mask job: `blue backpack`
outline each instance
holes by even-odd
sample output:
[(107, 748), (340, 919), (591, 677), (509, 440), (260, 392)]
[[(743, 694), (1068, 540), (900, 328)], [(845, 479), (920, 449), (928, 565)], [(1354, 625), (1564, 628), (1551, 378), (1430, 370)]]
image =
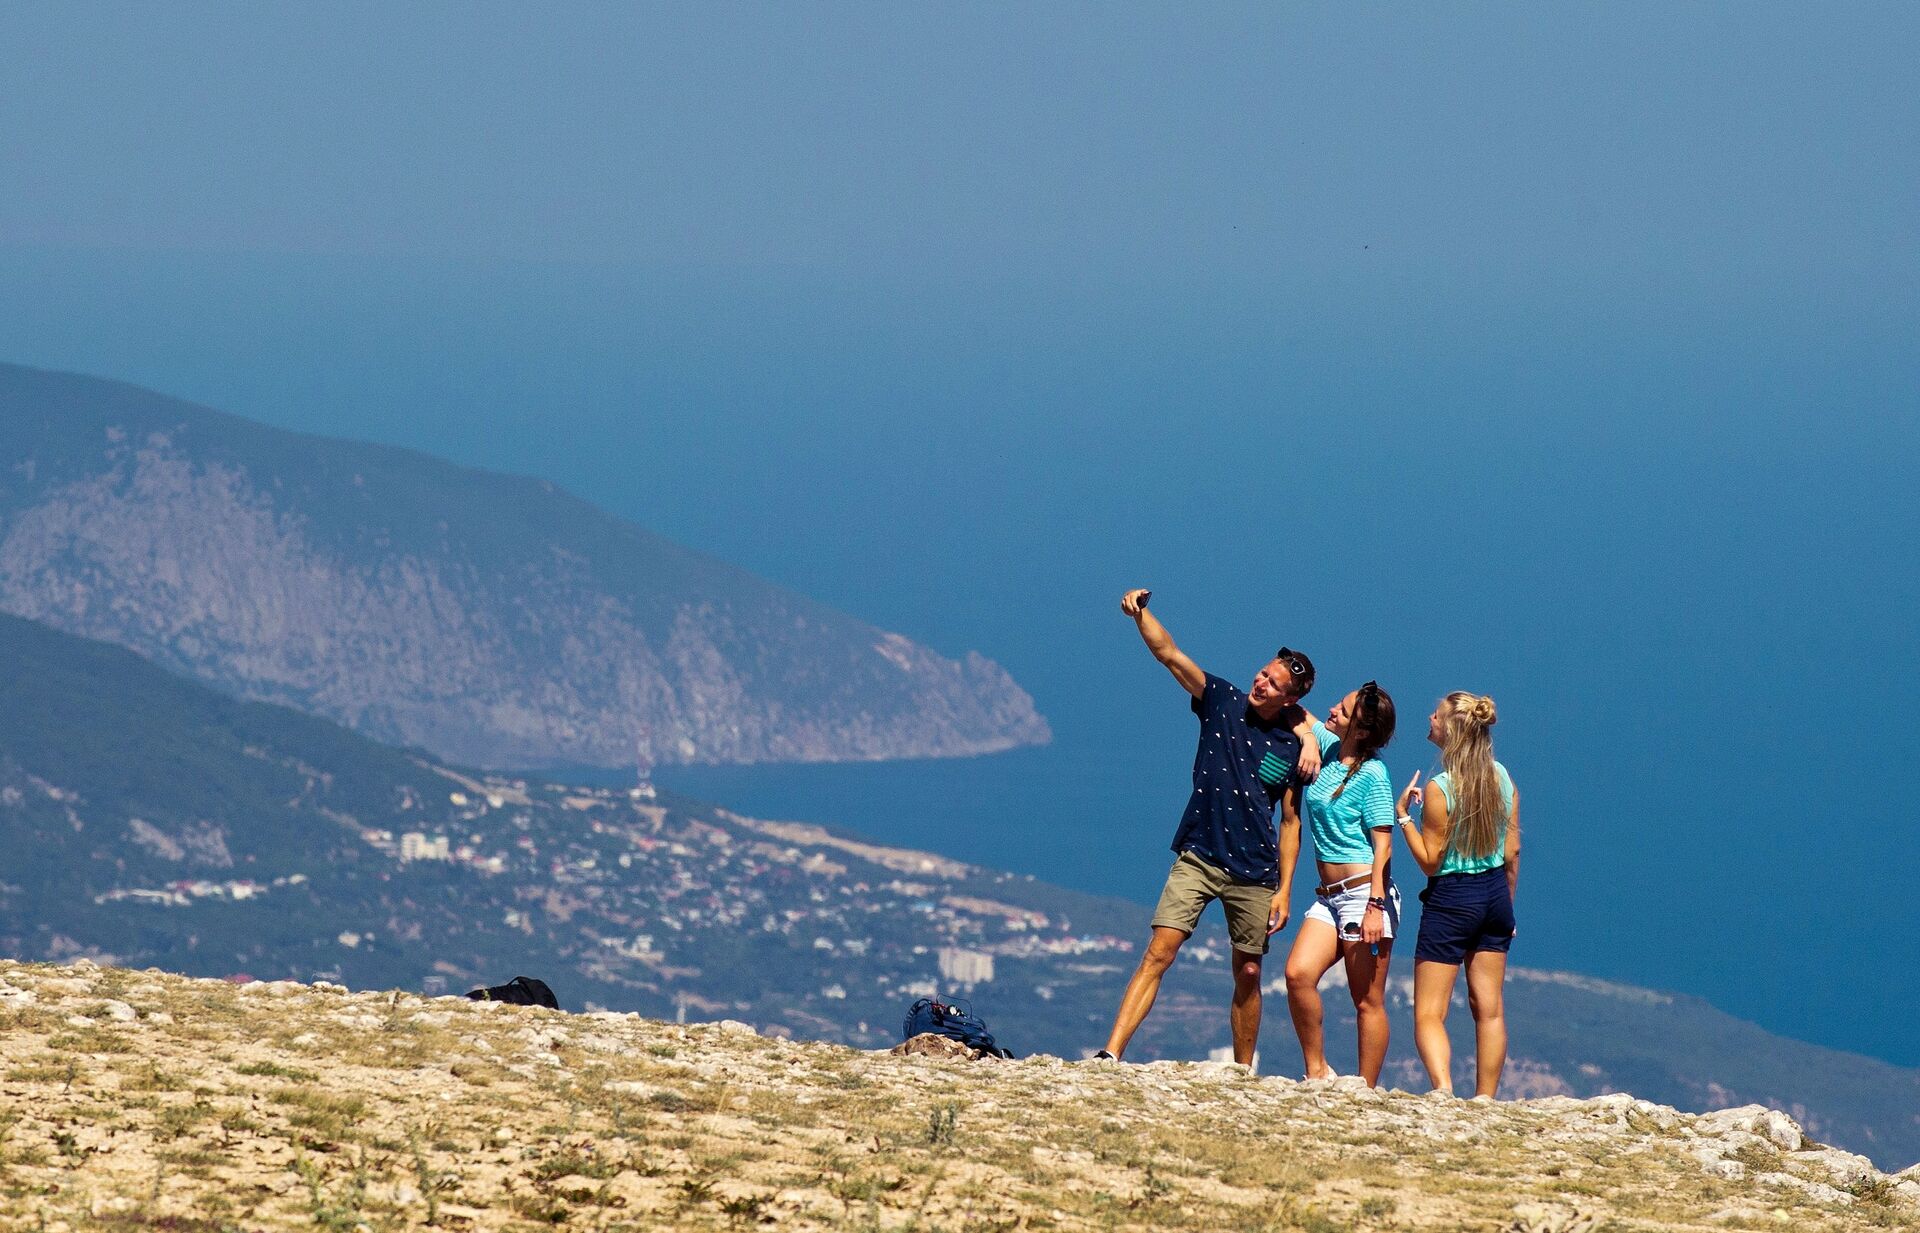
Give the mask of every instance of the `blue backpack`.
[(999, 1046), (981, 1019), (969, 1010), (941, 1003), (930, 998), (922, 998), (911, 1006), (903, 1024), (903, 1040), (929, 1033), (956, 1040), (989, 1056), (1011, 1059), (1012, 1052)]

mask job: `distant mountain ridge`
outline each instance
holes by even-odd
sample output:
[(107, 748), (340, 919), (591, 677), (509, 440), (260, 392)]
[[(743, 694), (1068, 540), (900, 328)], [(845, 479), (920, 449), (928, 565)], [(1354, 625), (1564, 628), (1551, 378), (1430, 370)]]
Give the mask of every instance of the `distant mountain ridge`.
[[(1141, 907), (807, 825), (756, 820), (665, 793), (587, 788), (472, 772), (387, 747), (326, 721), (276, 706), (240, 701), (166, 672), (122, 649), (0, 615), (0, 840), (10, 857), (0, 880), (0, 955), (35, 961), (83, 956), (198, 975), (337, 980), (357, 987), (456, 991), (523, 972), (548, 978), (570, 1010), (593, 1004), (665, 1018), (742, 1018), (766, 1033), (880, 1047), (895, 1042), (905, 1005), (925, 992), (970, 997), (1007, 1045), (1072, 1058), (1101, 1041), (1146, 923)], [(1920, 1071), (1773, 1036), (1693, 998), (1523, 967), (1513, 971), (1505, 1001), (1515, 1049), (1503, 1091), (1518, 1097), (1630, 1092), (1697, 1111), (1759, 1102), (1788, 1112), (1815, 1136), (1901, 1168), (1920, 1158)], [(1224, 1042), (1228, 952), (1217, 919), (1208, 919), (1174, 968), (1130, 1058), (1200, 1058)], [(1386, 1080), (1416, 1090), (1425, 1085), (1412, 1044), (1405, 974), (1388, 990), (1395, 1035)], [(1298, 1064), (1274, 963), (1263, 1033), (1264, 1069), (1279, 1074)], [(1351, 1074), (1352, 1021), (1345, 997), (1328, 994), (1329, 1042), (1335, 1066)], [(1452, 1017), (1462, 1086), (1473, 1056), (1465, 1008)]]
[(1029, 697), (998, 664), (972, 653), (957, 661), (666, 540), (537, 480), (471, 470), (407, 450), (319, 438), (274, 429), (117, 382), (0, 364), (0, 609), (131, 648), (167, 667), (244, 697), (275, 701), (341, 721), (374, 737), (477, 766), (625, 766), (638, 762), (836, 761), (973, 755), (1048, 741), (1051, 733)]

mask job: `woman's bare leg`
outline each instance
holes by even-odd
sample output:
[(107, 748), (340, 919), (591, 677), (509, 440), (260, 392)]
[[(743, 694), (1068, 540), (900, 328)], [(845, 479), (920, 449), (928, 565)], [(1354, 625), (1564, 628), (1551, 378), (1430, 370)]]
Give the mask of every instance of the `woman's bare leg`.
[(1469, 1001), (1476, 1028), (1476, 1095), (1491, 1098), (1496, 1096), (1507, 1055), (1508, 1039), (1504, 1017), (1503, 984), (1508, 955), (1504, 952), (1477, 951), (1468, 954), (1466, 965)]
[(1287, 960), (1286, 977), (1289, 1010), (1301, 1045), (1306, 1078), (1324, 1078), (1332, 1073), (1324, 1053), (1323, 1007), (1317, 988), (1320, 980), (1339, 958), (1340, 943), (1332, 926), (1320, 920), (1306, 920), (1301, 926)]
[(1383, 939), (1378, 945), (1379, 956), (1372, 955), (1370, 945), (1359, 942), (1346, 943), (1344, 957), (1358, 1025), (1359, 1071), (1370, 1086), (1377, 1086), (1390, 1040), (1390, 1023), (1385, 1007), (1386, 980), (1391, 956), (1392, 941)]
[(1416, 960), (1415, 969), (1414, 1017), (1417, 1049), (1429, 1074), (1433, 1090), (1451, 1093), (1451, 1048), (1446, 1029), (1447, 1014), (1460, 969), (1460, 965)]

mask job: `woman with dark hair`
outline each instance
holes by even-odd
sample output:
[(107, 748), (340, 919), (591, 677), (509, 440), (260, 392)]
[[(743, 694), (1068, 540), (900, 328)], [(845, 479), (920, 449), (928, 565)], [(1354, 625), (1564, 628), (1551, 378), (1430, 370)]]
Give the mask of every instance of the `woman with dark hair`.
[(1358, 1022), (1359, 1069), (1370, 1086), (1377, 1084), (1391, 1035), (1385, 1002), (1387, 972), (1400, 913), (1400, 898), (1389, 873), (1395, 810), (1390, 776), (1377, 755), (1392, 739), (1396, 715), (1390, 696), (1372, 681), (1342, 698), (1324, 724), (1314, 723), (1313, 732), (1322, 750), (1323, 770), (1299, 794), (1298, 816), (1285, 819), (1292, 826), (1302, 825), (1312, 840), (1320, 884), (1288, 958), (1286, 973), (1289, 1007), (1302, 1048), (1306, 1078), (1328, 1077), (1333, 1073), (1326, 1060), (1319, 981), (1335, 963), (1343, 961)]
[[(1429, 876), (1415, 954), (1415, 1040), (1435, 1090), (1452, 1092), (1451, 1050), (1445, 1022), (1461, 965), (1467, 969), (1469, 1004), (1476, 1031), (1476, 1095), (1494, 1098), (1508, 1050), (1503, 1010), (1503, 984), (1508, 953), (1515, 930), (1513, 899), (1517, 886), (1520, 841), (1518, 792), (1506, 768), (1494, 758), (1490, 730), (1498, 718), (1492, 698), (1458, 691), (1443, 697), (1430, 718), (1428, 739), (1441, 749), (1444, 771), (1430, 780), (1424, 793), (1414, 780), (1401, 795), (1397, 818), (1415, 860)], [(1408, 810), (1419, 801), (1422, 821), (1416, 828)]]

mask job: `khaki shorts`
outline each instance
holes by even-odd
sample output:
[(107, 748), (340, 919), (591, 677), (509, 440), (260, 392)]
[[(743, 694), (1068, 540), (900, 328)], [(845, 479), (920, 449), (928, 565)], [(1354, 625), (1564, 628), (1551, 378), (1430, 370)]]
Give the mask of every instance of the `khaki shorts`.
[(1235, 949), (1246, 953), (1264, 955), (1269, 949), (1267, 925), (1275, 888), (1236, 880), (1229, 873), (1189, 853), (1181, 853), (1171, 868), (1150, 925), (1171, 928), (1191, 934), (1208, 904), (1219, 899), (1226, 915), (1230, 940)]

